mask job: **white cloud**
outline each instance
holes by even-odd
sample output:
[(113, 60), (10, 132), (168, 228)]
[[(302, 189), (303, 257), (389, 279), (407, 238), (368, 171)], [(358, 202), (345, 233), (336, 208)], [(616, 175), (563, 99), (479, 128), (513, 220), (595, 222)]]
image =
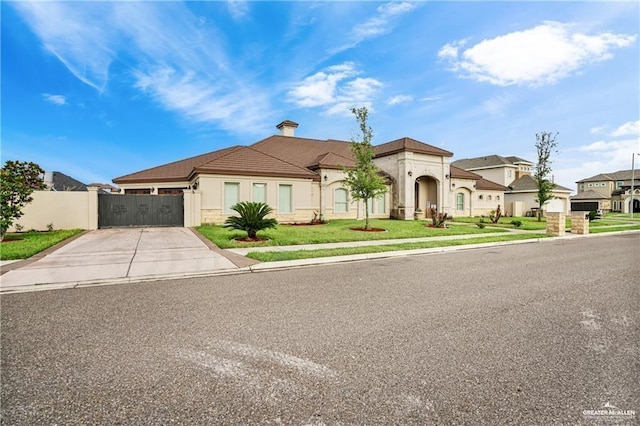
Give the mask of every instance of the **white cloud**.
[(605, 132), (606, 128), (606, 126), (596, 126), (589, 129), (590, 134), (601, 134)]
[(58, 105), (63, 105), (67, 104), (67, 102), (65, 96), (61, 95), (54, 95), (46, 93), (42, 95), (45, 100), (45, 101)]
[(380, 6), (376, 10), (376, 14), (364, 22), (353, 27), (348, 37), (349, 41), (341, 46), (331, 50), (330, 53), (335, 54), (354, 47), (366, 40), (386, 34), (391, 30), (396, 19), (405, 14), (410, 12), (416, 8), (416, 4), (409, 2), (390, 2)]
[(612, 132), (611, 136), (615, 137), (636, 136), (640, 136), (640, 120), (633, 122), (628, 122), (622, 125)]
[(389, 105), (396, 105), (398, 104), (410, 102), (414, 100), (414, 97), (409, 95), (398, 95), (391, 97), (385, 102)]
[[(231, 66), (216, 28), (212, 25), (206, 25), (182, 2), (17, 2), (13, 4), (47, 49), (56, 55), (79, 80), (102, 92), (109, 82), (109, 69), (113, 61), (123, 57), (128, 59), (120, 63), (134, 78), (132, 87), (143, 92), (165, 109), (197, 122), (217, 122), (227, 130), (258, 131), (258, 119), (264, 119), (264, 111), (271, 110), (265, 90), (252, 84), (240, 67)], [(229, 7), (243, 8), (241, 3)]]
[(248, 15), (249, 11), (249, 3), (245, 0), (228, 0), (227, 5), (229, 12), (235, 21), (243, 19)]
[(526, 85), (535, 86), (549, 84), (575, 73), (589, 64), (612, 58), (611, 50), (629, 46), (636, 41), (637, 35), (604, 33), (589, 35), (573, 31), (571, 25), (549, 21), (530, 29), (511, 33), (491, 39), (484, 40), (460, 53), (465, 41), (454, 42), (445, 44), (438, 53), (439, 58), (450, 62), (451, 70), (459, 72), (461, 76), (501, 86), (518, 85)]
[(350, 62), (341, 64), (329, 67), (306, 78), (302, 82), (295, 85), (288, 93), (289, 101), (300, 107), (323, 107), (325, 114), (331, 115), (341, 113), (348, 113), (350, 108), (356, 106), (366, 106), (370, 108), (372, 104), (372, 98), (384, 84), (373, 78), (356, 77), (360, 72), (356, 70), (354, 64)]

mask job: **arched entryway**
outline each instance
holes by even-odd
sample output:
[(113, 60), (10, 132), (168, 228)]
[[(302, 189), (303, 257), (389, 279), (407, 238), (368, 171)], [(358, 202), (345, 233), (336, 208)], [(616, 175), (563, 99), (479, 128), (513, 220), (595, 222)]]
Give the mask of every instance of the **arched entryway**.
[(414, 190), (414, 203), (416, 211), (416, 217), (421, 218), (431, 218), (431, 208), (434, 208), (437, 212), (441, 206), (438, 206), (438, 184), (437, 180), (429, 176), (421, 176), (415, 179)]

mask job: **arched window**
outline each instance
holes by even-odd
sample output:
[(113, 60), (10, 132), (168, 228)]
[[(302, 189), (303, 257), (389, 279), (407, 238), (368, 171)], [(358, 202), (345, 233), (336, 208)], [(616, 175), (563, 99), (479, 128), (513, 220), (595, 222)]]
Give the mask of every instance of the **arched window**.
[(457, 193), (456, 196), (456, 210), (458, 210), (460, 211), (464, 210), (464, 194), (462, 193)]
[(339, 188), (334, 191), (334, 213), (348, 213), (348, 191), (343, 188)]

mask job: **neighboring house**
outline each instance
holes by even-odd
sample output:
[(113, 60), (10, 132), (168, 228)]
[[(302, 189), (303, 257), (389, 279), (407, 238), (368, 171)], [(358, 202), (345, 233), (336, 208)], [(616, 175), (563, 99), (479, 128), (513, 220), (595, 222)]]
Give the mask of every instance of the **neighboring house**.
[(409, 219), (428, 216), (431, 208), (454, 216), (482, 214), (496, 207), (476, 202), (478, 192), (482, 191), (499, 199), (504, 196), (505, 186), (484, 180), (480, 175), (449, 166), (449, 159), (454, 154), (443, 149), (406, 137), (374, 147), (375, 156), (374, 161), (387, 179), (388, 192), (365, 205), (361, 202), (354, 202), (343, 182), (345, 175), (342, 169), (355, 166), (349, 142), (337, 140), (321, 140), (296, 137), (295, 130), (299, 124), (285, 120), (278, 125), (279, 133), (248, 146), (234, 146), (115, 178), (114, 183), (118, 184), (124, 194), (172, 195), (186, 192), (201, 194), (198, 209), (201, 223), (220, 223), (233, 213), (231, 207), (239, 201), (252, 201), (265, 202), (271, 206), (277, 219), (282, 222), (309, 221), (317, 214), (326, 219), (341, 218), (363, 218), (367, 207), (371, 217)]
[[(632, 175), (634, 174), (634, 170), (621, 170), (616, 172), (599, 174), (589, 178), (583, 179), (577, 182), (577, 194), (571, 198), (572, 209), (585, 211), (600, 210), (604, 212), (619, 212), (630, 213)], [(637, 178), (640, 173), (635, 172), (634, 181), (633, 212), (640, 212), (640, 179)]]
[[(537, 186), (531, 175), (532, 169), (536, 166), (533, 162), (514, 156), (505, 157), (498, 155), (491, 155), (480, 157), (463, 159), (452, 162), (451, 165), (476, 173), (488, 180), (503, 185), (507, 187), (504, 196), (504, 202), (500, 203), (508, 214), (515, 216), (531, 215), (539, 208), (539, 204), (536, 200), (537, 196)], [(572, 191), (568, 188), (556, 184), (552, 194), (554, 198), (562, 205), (562, 209), (568, 214), (570, 210), (569, 198)], [(483, 194), (478, 194), (478, 197), (482, 196), (487, 197)]]
[(87, 191), (87, 185), (65, 174), (60, 172), (55, 171), (53, 172), (45, 172), (44, 177), (44, 182), (48, 189), (52, 191)]

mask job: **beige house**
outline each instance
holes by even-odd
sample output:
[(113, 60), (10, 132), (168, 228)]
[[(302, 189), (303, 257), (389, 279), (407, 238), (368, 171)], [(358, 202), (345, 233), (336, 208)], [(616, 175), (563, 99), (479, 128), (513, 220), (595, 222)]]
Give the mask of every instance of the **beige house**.
[(634, 174), (634, 170), (621, 170), (616, 172), (599, 174), (589, 178), (583, 179), (577, 182), (577, 194), (571, 198), (571, 202), (575, 210), (582, 210), (587, 211), (596, 210), (600, 210), (604, 212), (620, 212), (627, 213), (631, 212), (631, 192), (632, 176), (634, 177), (633, 182), (634, 189), (633, 204), (633, 212), (640, 212), (640, 196), (639, 179)]
[[(489, 156), (470, 158), (454, 161), (451, 165), (479, 174), (484, 178), (507, 187), (504, 196), (504, 201), (502, 205), (508, 214), (515, 216), (532, 215), (539, 208), (539, 204), (536, 200), (537, 194), (537, 186), (531, 174), (535, 164), (527, 160), (514, 156), (505, 157), (498, 155), (489, 155)], [(570, 212), (570, 205), (569, 198), (572, 191), (568, 188), (556, 184), (552, 194), (555, 200), (560, 204), (566, 215)], [(478, 198), (487, 195), (479, 193)]]
[(367, 208), (371, 217), (409, 219), (428, 216), (431, 208), (455, 216), (483, 215), (496, 207), (496, 202), (504, 199), (505, 186), (489, 181), (478, 174), (450, 166), (451, 152), (407, 137), (374, 146), (375, 162), (387, 178), (388, 192), (367, 204), (353, 201), (343, 182), (345, 169), (354, 165), (349, 141), (321, 140), (296, 137), (295, 130), (299, 124), (285, 120), (277, 126), (281, 132), (248, 146), (234, 146), (115, 178), (114, 183), (118, 184), (124, 194), (142, 194), (167, 195), (189, 193), (196, 195), (199, 218), (194, 223), (221, 223), (233, 213), (231, 206), (240, 201), (255, 201), (268, 203), (274, 210), (276, 218), (282, 222), (308, 222), (316, 215), (325, 219), (342, 218), (363, 218)]

